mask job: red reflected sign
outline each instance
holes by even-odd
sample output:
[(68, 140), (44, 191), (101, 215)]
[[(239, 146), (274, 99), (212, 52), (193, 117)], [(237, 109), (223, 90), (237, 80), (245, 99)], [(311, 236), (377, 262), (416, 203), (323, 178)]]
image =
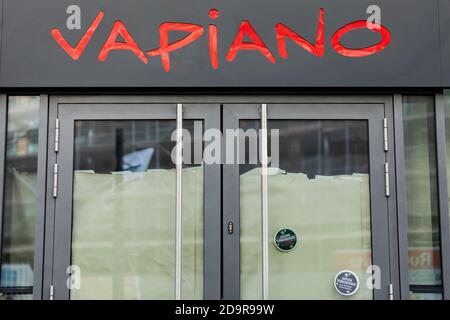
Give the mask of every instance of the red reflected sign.
[(409, 268), (412, 269), (440, 269), (441, 261), (439, 248), (423, 247), (425, 248), (411, 248), (408, 250)]
[[(123, 22), (116, 20), (98, 56), (100, 62), (106, 61), (111, 51), (123, 50), (128, 51), (147, 64), (150, 57), (160, 57), (165, 72), (171, 71), (170, 53), (179, 50), (199, 40), (207, 29), (209, 49), (209, 57), (211, 68), (219, 69), (219, 61), (218, 52), (220, 32), (215, 24), (209, 24), (206, 28), (200, 25), (183, 22), (165, 22), (160, 25), (159, 30), (160, 41), (159, 47), (146, 52), (137, 44)], [(376, 54), (386, 49), (391, 41), (391, 32), (384, 26), (372, 23), (369, 30), (367, 20), (359, 20), (345, 25), (334, 32), (330, 40), (333, 50), (344, 57), (353, 58), (361, 58)], [(319, 12), (315, 43), (309, 41), (301, 36), (289, 26), (279, 23), (274, 26), (279, 56), (284, 59), (288, 59), (289, 54), (286, 46), (287, 40), (291, 41), (317, 58), (323, 58), (325, 54), (325, 10), (321, 8)], [(276, 58), (252, 25), (250, 21), (245, 20), (241, 22), (233, 42), (227, 48), (226, 60), (231, 63), (241, 50), (252, 51), (261, 54), (272, 64), (276, 64)], [(104, 17), (104, 13), (100, 11), (76, 46), (72, 47), (64, 37), (59, 29), (55, 28), (51, 30), (51, 34), (55, 41), (67, 54), (72, 60), (79, 60), (91, 40)], [(342, 44), (341, 39), (352, 32), (361, 29), (367, 29), (369, 37), (373, 33), (378, 33), (382, 39), (374, 45), (362, 48), (348, 48)], [(170, 33), (174, 31), (187, 33), (185, 37), (173, 42), (169, 42)], [(216, 9), (211, 9), (208, 14), (209, 18), (213, 20), (220, 18), (220, 12)], [(243, 41), (247, 36), (251, 41)], [(118, 41), (119, 35), (122, 40)]]

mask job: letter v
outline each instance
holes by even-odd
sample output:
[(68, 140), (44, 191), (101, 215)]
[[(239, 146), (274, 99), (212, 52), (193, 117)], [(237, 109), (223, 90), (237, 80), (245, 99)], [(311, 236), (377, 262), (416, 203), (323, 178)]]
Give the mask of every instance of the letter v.
[(59, 29), (55, 28), (51, 30), (51, 34), (55, 40), (64, 51), (74, 60), (78, 60), (83, 53), (86, 47), (90, 41), (94, 33), (100, 24), (104, 16), (103, 11), (100, 11), (94, 20), (91, 24), (86, 32), (78, 43), (76, 47), (74, 48), (69, 44), (59, 30)]

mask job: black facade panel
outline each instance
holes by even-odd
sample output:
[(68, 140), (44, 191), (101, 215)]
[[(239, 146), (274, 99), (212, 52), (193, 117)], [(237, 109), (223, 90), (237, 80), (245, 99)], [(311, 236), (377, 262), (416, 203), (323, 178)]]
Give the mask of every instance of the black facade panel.
[(442, 52), (441, 56), (442, 66), (442, 71), (443, 87), (450, 87), (450, 0), (440, 0), (440, 14), (441, 36), (441, 46)]
[[(444, 30), (450, 30), (450, 0), (331, 0), (276, 0), (232, 0), (222, 1), (200, 0), (119, 0), (101, 1), (79, 0), (4, 0), (3, 11), (0, 87), (9, 87), (433, 87), (450, 86), (450, 36)], [(159, 25), (164, 22), (185, 22), (203, 26), (205, 31), (201, 38), (188, 46), (170, 54), (171, 72), (164, 72), (160, 57), (150, 57), (147, 65), (129, 51), (113, 51), (105, 62), (99, 62), (98, 56), (115, 20), (121, 20), (144, 52), (159, 47)], [(392, 34), (391, 43), (383, 52), (363, 58), (351, 58), (340, 55), (333, 50), (330, 39), (334, 32), (348, 23), (368, 18), (367, 7), (374, 4), (380, 6), (382, 23)], [(275, 26), (280, 21), (314, 44), (320, 7), (325, 9), (325, 55), (321, 58), (312, 55), (288, 39), (289, 59), (282, 59), (278, 53)], [(276, 64), (272, 64), (258, 51), (239, 51), (233, 62), (228, 62), (225, 58), (242, 20), (248, 20), (276, 58)], [(74, 62), (57, 44), (50, 34), (51, 28), (59, 28), (72, 47), (77, 43), (100, 10), (104, 10), (105, 16), (80, 59)], [(381, 39), (379, 35), (366, 29), (351, 32), (341, 39), (345, 46), (355, 48), (373, 45)], [(213, 69), (210, 65), (208, 43), (208, 26), (212, 23), (218, 26), (219, 69)], [(81, 30), (67, 30), (66, 25), (66, 7), (75, 3), (81, 7)], [(212, 7), (220, 10), (220, 18), (212, 21), (207, 14)], [(171, 42), (181, 37), (184, 33), (172, 33)]]

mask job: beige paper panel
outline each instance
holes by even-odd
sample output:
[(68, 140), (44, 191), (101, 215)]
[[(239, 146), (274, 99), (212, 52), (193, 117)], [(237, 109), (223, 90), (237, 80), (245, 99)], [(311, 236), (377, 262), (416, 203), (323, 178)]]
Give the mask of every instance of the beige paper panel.
[[(175, 170), (151, 170), (144, 173), (123, 172), (115, 174), (100, 174), (84, 172), (75, 172), (74, 195), (74, 211), (72, 245), (72, 264), (80, 266), (82, 274), (81, 289), (72, 291), (71, 299), (173, 299), (175, 284)], [(185, 199), (183, 203), (183, 297), (194, 299), (203, 297), (203, 168), (183, 169), (183, 194)]]
[[(368, 175), (360, 175), (318, 177), (310, 180), (305, 174), (281, 173), (269, 177), (269, 295), (271, 299), (372, 299), (372, 290), (367, 289), (366, 280), (369, 275), (365, 272), (371, 261), (370, 204)], [(259, 169), (255, 169), (241, 176), (241, 297), (245, 299), (261, 299), (261, 239), (260, 180)], [(341, 296), (334, 290), (334, 278), (337, 272), (344, 269), (350, 269), (358, 275), (361, 285), (357, 293), (350, 298)], [(273, 239), (277, 231), (285, 227), (294, 230), (298, 238), (297, 248), (288, 253), (279, 251), (275, 246)]]

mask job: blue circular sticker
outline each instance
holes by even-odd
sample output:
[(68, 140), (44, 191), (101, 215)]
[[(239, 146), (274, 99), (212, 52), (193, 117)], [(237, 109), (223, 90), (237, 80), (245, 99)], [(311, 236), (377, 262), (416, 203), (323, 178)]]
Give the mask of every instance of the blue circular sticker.
[(274, 243), (277, 248), (278, 249), (283, 252), (289, 252), (295, 249), (295, 248), (297, 244), (297, 236), (293, 230), (285, 228), (280, 230), (275, 234)]
[(341, 271), (335, 276), (334, 283), (335, 288), (338, 293), (344, 296), (350, 296), (356, 293), (359, 288), (359, 280), (357, 276), (354, 272), (347, 270), (343, 270), (345, 271)]

